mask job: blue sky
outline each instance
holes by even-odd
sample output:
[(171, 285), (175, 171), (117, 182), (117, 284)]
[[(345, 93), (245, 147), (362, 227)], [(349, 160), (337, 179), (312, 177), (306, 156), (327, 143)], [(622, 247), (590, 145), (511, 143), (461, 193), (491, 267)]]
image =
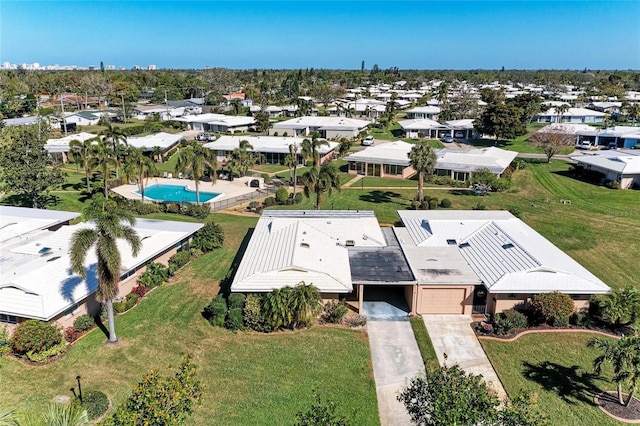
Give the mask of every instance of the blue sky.
[(82, 66), (108, 64), (130, 68), (134, 65), (179, 68), (227, 67), (232, 68), (334, 68), (359, 69), (363, 59), (368, 70), (376, 63), (381, 68), (396, 66), (402, 69), (498, 69), (503, 66), (508, 69), (640, 69), (640, 1), (617, 1), (523, 2), (501, 1), (442, 2), (430, 1), (319, 1), (252, 2), (172, 1), (53, 1), (1, 0), (0, 5), (0, 62), (53, 64)]

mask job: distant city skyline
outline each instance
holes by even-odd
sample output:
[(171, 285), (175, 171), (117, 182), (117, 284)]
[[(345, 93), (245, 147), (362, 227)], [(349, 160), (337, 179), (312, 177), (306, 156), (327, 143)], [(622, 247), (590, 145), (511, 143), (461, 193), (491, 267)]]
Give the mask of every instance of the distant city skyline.
[(366, 69), (397, 67), (403, 69), (519, 69), (640, 69), (640, 2), (628, 1), (515, 2), (503, 1), (440, 2), (434, 1), (389, 2), (339, 1), (302, 2), (116, 1), (26, 1), (4, 0), (0, 6), (0, 63), (52, 65), (85, 67), (114, 65), (114, 69), (155, 66), (159, 68), (192, 68), (221, 67), (237, 69), (268, 68), (287, 69), (310, 68), (359, 69), (363, 60)]

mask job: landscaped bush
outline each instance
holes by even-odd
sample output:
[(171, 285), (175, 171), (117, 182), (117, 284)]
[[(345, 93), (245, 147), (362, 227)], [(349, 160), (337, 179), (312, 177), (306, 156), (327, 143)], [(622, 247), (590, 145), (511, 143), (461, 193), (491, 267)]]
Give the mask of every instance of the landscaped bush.
[(67, 342), (72, 343), (78, 339), (82, 333), (75, 327), (71, 326), (65, 329), (63, 333), (64, 337)]
[(7, 329), (4, 327), (0, 327), (0, 356), (5, 353), (11, 350), (10, 342)]
[[(140, 287), (141, 286), (152, 288), (156, 287), (168, 280), (169, 272), (165, 266), (156, 262), (152, 262), (147, 264), (144, 272), (139, 276), (137, 281)], [(171, 266), (171, 259), (169, 263)]]
[(190, 253), (187, 251), (176, 252), (168, 261), (169, 267), (168, 272), (170, 276), (173, 276), (177, 271), (188, 263), (190, 259)]
[(15, 330), (13, 335), (10, 340), (12, 350), (19, 355), (24, 355), (29, 352), (36, 353), (44, 352), (61, 343), (63, 339), (61, 332), (52, 324), (36, 320), (26, 320), (18, 325)]
[(438, 199), (436, 198), (430, 198), (428, 202), (428, 207), (430, 210), (434, 210), (437, 209), (438, 203)]
[(266, 197), (264, 201), (264, 205), (265, 207), (269, 207), (275, 205), (276, 203), (276, 201), (274, 197)]
[(167, 213), (178, 214), (181, 212), (181, 208), (180, 204), (176, 203), (166, 203), (162, 205), (163, 207), (163, 211)]
[(66, 342), (62, 341), (61, 342), (50, 348), (46, 350), (37, 352), (35, 351), (29, 351), (23, 356), (30, 361), (38, 363), (44, 363), (48, 361), (51, 357), (57, 356), (65, 352), (67, 348)]
[(615, 181), (610, 181), (606, 183), (605, 186), (611, 189), (620, 189), (621, 186), (619, 182)]
[(149, 287), (142, 286), (132, 287), (131, 293), (137, 294), (139, 298), (143, 298), (145, 296), (149, 289)]
[(113, 303), (114, 310), (118, 313), (122, 313), (132, 308), (139, 300), (139, 296), (135, 293), (130, 293), (126, 295), (125, 300), (118, 302)]
[(535, 296), (531, 303), (531, 307), (537, 315), (547, 323), (556, 326), (564, 326), (568, 325), (568, 320), (574, 310), (574, 304), (572, 299), (568, 294), (556, 292), (552, 292), (548, 293), (542, 293)]
[(507, 334), (514, 330), (523, 329), (528, 327), (528, 321), (526, 316), (522, 313), (514, 309), (508, 309), (499, 314), (494, 317), (494, 328), (498, 334)]
[(232, 293), (228, 296), (227, 301), (229, 309), (243, 309), (245, 303), (246, 297), (244, 294), (240, 293)]
[(196, 205), (198, 204), (190, 204), (183, 208), (182, 212), (187, 215), (195, 218), (199, 220), (204, 220), (211, 212), (210, 205), (206, 204)]
[(588, 313), (589, 312), (576, 312), (571, 316), (570, 321), (570, 323), (580, 327), (588, 327), (591, 323), (591, 319)]
[(289, 198), (289, 194), (286, 188), (280, 188), (276, 191), (275, 198), (276, 202), (279, 204), (287, 204)]
[(93, 390), (91, 390), (82, 392), (82, 403), (79, 398), (73, 399), (73, 404), (86, 410), (90, 420), (95, 420), (104, 414), (109, 407), (109, 401), (107, 395), (102, 392)]
[(262, 303), (261, 296), (253, 294), (249, 294), (246, 298), (243, 311), (243, 315), (244, 325), (248, 328), (259, 332), (270, 331), (262, 315), (261, 307)]
[(95, 324), (94, 318), (87, 314), (83, 314), (85, 315), (81, 315), (74, 320), (74, 327), (80, 332), (84, 332), (92, 328)]
[(221, 226), (213, 222), (208, 222), (206, 225), (195, 233), (190, 247), (196, 248), (204, 252), (208, 252), (213, 250), (222, 246), (224, 242), (224, 231)]
[(197, 248), (190, 248), (189, 253), (190, 253), (190, 257), (193, 259), (197, 258), (203, 255), (204, 253), (203, 251)]
[(264, 172), (261, 176), (265, 184), (270, 184), (271, 182), (271, 178), (269, 174), (265, 173)]
[(450, 208), (452, 204), (451, 200), (447, 198), (443, 198), (440, 203), (440, 207), (445, 208)]
[(142, 215), (146, 215), (159, 212), (161, 208), (157, 205), (153, 203), (143, 203), (140, 201), (135, 200), (131, 205), (131, 209), (137, 214)]
[(293, 196), (294, 204), (299, 204), (302, 202), (303, 198), (303, 194), (299, 192)]
[(226, 329), (235, 330), (240, 330), (244, 329), (243, 316), (243, 310), (240, 308), (229, 308), (226, 319), (224, 324)]
[(224, 326), (227, 312), (227, 303), (222, 295), (218, 295), (213, 299), (207, 307), (205, 307), (203, 314), (206, 319), (214, 326)]
[(323, 320), (329, 323), (333, 323), (337, 324), (341, 323), (345, 316), (348, 312), (348, 308), (344, 301), (330, 300), (324, 305), (322, 317)]
[(476, 203), (473, 207), (472, 205), (472, 210), (486, 210), (486, 205), (485, 205), (481, 203)]
[(345, 317), (344, 324), (351, 328), (360, 327), (365, 326), (367, 321), (365, 316), (359, 315), (350, 315)]

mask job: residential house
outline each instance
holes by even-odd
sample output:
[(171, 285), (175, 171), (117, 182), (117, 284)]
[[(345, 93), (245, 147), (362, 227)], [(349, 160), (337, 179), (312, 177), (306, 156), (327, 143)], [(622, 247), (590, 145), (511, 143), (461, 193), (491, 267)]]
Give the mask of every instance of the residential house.
[(619, 183), (621, 189), (628, 189), (633, 188), (640, 189), (640, 154), (631, 151), (609, 150), (603, 151), (590, 151), (571, 157), (577, 166), (588, 172), (596, 172), (602, 174), (602, 181), (614, 181)]
[(615, 144), (617, 148), (633, 148), (640, 143), (640, 127), (630, 126), (617, 126), (602, 128), (603, 129), (584, 124), (575, 124), (569, 123), (565, 124), (553, 123), (537, 131), (541, 133), (552, 132), (559, 132), (575, 136), (577, 145), (584, 141), (588, 141), (595, 147), (608, 147), (612, 144)]
[(85, 132), (81, 132), (76, 134), (72, 134), (61, 138), (52, 138), (47, 140), (45, 144), (45, 148), (49, 154), (54, 157), (59, 156), (62, 162), (66, 163), (68, 159), (68, 154), (70, 150), (70, 142), (75, 140), (83, 142), (97, 137), (99, 135)]
[(422, 119), (416, 119), (402, 120), (398, 122), (407, 138), (420, 138), (421, 136), (428, 139), (437, 139), (447, 137), (462, 139), (470, 139), (473, 135), (473, 119), (453, 120), (447, 121), (443, 124), (428, 118)]
[(418, 120), (421, 119), (438, 120), (438, 117), (441, 111), (440, 107), (427, 105), (428, 106), (417, 107), (410, 109), (406, 111), (406, 115), (408, 119), (414, 119)]
[(566, 112), (560, 111), (555, 107), (553, 107), (533, 117), (533, 122), (560, 123), (603, 123), (607, 114), (602, 112), (592, 110), (583, 108), (569, 108)]
[[(71, 326), (77, 316), (85, 313), (96, 315), (100, 308), (94, 295), (97, 288), (96, 259), (93, 249), (88, 253), (86, 262), (87, 280), (71, 272), (69, 251), (73, 232), (92, 226), (86, 222), (70, 226), (70, 221), (78, 217), (78, 213), (0, 206), (0, 256), (2, 260), (2, 268), (0, 272), (0, 322), (15, 324), (27, 319), (36, 319), (44, 321), (54, 321), (62, 327)], [(122, 257), (121, 281), (118, 286), (118, 297), (124, 297), (136, 284), (136, 280), (147, 264), (154, 261), (166, 264), (171, 256), (178, 251), (187, 249), (192, 236), (203, 224), (145, 219), (137, 219), (135, 227), (142, 241), (142, 246), (137, 257), (131, 255), (130, 247), (123, 241), (117, 241)]]
[(190, 130), (213, 132), (219, 132), (223, 133), (228, 132), (232, 133), (241, 132), (247, 132), (251, 130), (255, 124), (255, 120), (253, 117), (243, 116), (236, 116), (211, 113), (194, 115), (176, 118), (176, 121), (180, 121), (186, 123)]
[(344, 138), (351, 139), (355, 139), (361, 131), (365, 130), (370, 123), (369, 121), (339, 117), (333, 117), (305, 116), (287, 120), (274, 124), (269, 131), (270, 135), (284, 135), (297, 137), (310, 135), (314, 132), (318, 132), (322, 138), (329, 139), (339, 139)]

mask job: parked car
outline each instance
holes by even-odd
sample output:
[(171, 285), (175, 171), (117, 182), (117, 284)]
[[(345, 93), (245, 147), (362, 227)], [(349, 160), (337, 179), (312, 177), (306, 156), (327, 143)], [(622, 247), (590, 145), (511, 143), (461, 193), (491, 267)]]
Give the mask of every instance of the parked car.
[(205, 132), (201, 132), (203, 133), (198, 134), (195, 139), (198, 141), (209, 142), (215, 141), (216, 137), (215, 138), (215, 134)]
[(376, 139), (372, 136), (367, 136), (362, 142), (361, 144), (364, 146), (371, 146), (374, 144), (375, 140)]
[(464, 133), (462, 132), (456, 132), (455, 135), (456, 138), (464, 138)]
[(610, 144), (609, 142), (607, 149), (612, 150), (617, 150), (618, 147), (616, 142), (611, 142)]
[(446, 143), (450, 143), (454, 142), (454, 139), (450, 136), (446, 136), (442, 138), (442, 141)]
[(592, 145), (590, 141), (581, 141), (576, 145), (576, 149), (587, 149), (587, 150), (591, 149)]

